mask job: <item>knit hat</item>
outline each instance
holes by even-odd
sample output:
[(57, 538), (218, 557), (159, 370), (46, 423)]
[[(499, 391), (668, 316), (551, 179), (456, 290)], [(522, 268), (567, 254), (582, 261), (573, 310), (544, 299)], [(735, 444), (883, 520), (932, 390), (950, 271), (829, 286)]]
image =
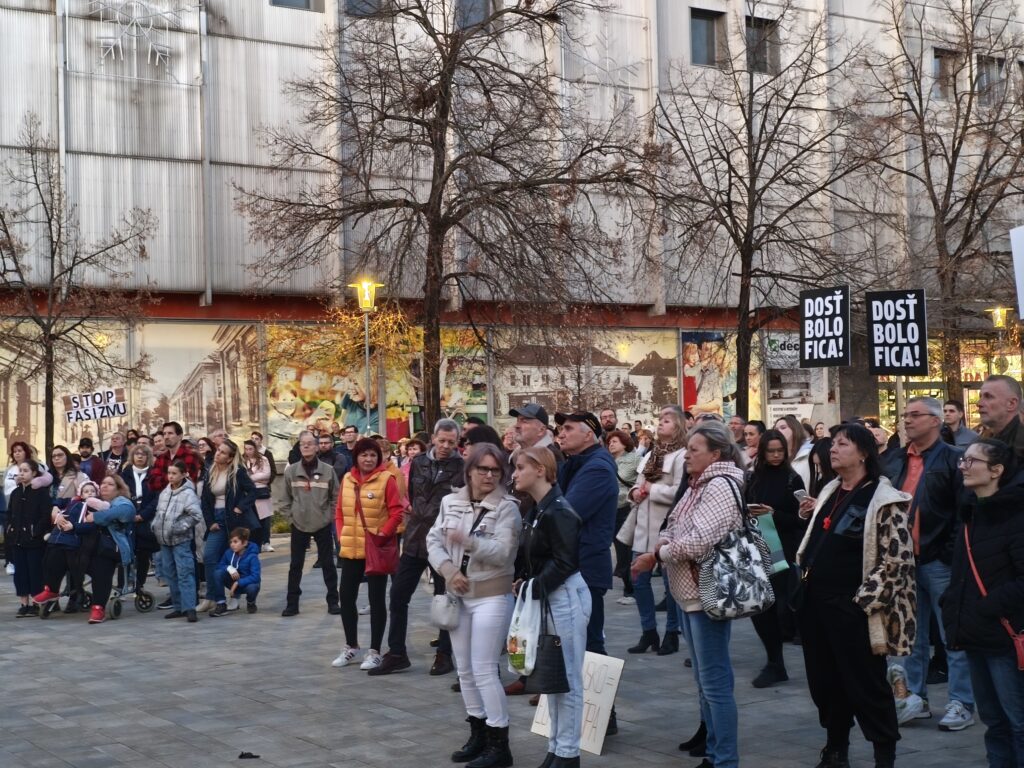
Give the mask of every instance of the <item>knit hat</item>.
[(380, 465), (383, 461), (383, 454), (380, 446), (377, 441), (370, 437), (363, 437), (357, 441), (351, 451), (354, 460), (358, 460), (358, 457), (361, 453), (371, 451), (377, 455), (377, 464)]
[(91, 486), (95, 489), (97, 496), (99, 493), (99, 488), (97, 483), (91, 480), (86, 480), (79, 484), (76, 492), (78, 497), (81, 498), (83, 489), (87, 486)]

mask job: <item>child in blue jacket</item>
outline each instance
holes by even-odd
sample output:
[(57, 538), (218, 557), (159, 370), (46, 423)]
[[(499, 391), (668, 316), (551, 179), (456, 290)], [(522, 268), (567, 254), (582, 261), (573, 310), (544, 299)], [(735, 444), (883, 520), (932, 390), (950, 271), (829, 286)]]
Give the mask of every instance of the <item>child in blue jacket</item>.
[(250, 531), (245, 528), (235, 528), (229, 534), (229, 548), (222, 557), (214, 573), (214, 582), (216, 598), (216, 606), (211, 612), (212, 617), (222, 616), (228, 611), (225, 590), (227, 586), (229, 596), (236, 600), (241, 593), (246, 595), (247, 613), (257, 613), (256, 598), (260, 590), (261, 572), (259, 557), (260, 547), (256, 544), (249, 541)]

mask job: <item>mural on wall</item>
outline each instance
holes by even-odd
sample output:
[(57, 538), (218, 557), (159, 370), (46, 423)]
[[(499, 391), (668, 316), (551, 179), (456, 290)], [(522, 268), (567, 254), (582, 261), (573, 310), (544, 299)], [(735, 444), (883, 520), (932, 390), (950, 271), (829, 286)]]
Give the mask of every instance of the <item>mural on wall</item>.
[[(684, 409), (695, 415), (703, 413), (715, 413), (727, 418), (736, 414), (737, 369), (735, 339), (730, 333), (720, 330), (685, 330), (680, 333), (682, 380), (682, 396), (680, 401)], [(761, 360), (756, 346), (752, 353), (748, 415), (752, 418), (759, 418), (762, 408), (760, 380)]]
[(765, 331), (762, 335), (764, 361), (767, 378), (767, 396), (766, 423), (771, 425), (782, 416), (793, 414), (802, 420), (823, 421), (827, 424), (837, 423), (839, 419), (834, 369), (828, 368), (800, 368), (800, 333), (784, 331)]
[[(441, 347), (442, 355), (440, 371), (441, 414), (462, 423), (468, 416), (477, 416), (487, 421), (488, 386), (487, 350), (472, 328), (443, 328), (441, 332)], [(417, 356), (411, 363), (411, 372), (415, 389), (415, 400), (408, 403), (422, 403), (421, 359)]]
[(646, 425), (652, 425), (661, 406), (678, 401), (677, 339), (673, 331), (641, 331), (590, 329), (573, 329), (563, 343), (544, 343), (542, 338), (499, 342), (495, 375), (495, 406), (499, 420), (506, 421), (509, 409), (528, 402), (539, 402), (550, 414), (582, 408), (595, 411), (608, 407), (616, 409), (620, 423), (640, 420)]
[(194, 439), (207, 435), (215, 429), (224, 428), (234, 441), (248, 439), (252, 431), (261, 429), (260, 390), (263, 381), (259, 350), (259, 329), (253, 324), (221, 324), (152, 323), (141, 326), (137, 334), (139, 349), (151, 358), (151, 381), (138, 386), (130, 417), (131, 427), (154, 432), (166, 421), (178, 421), (187, 435)]

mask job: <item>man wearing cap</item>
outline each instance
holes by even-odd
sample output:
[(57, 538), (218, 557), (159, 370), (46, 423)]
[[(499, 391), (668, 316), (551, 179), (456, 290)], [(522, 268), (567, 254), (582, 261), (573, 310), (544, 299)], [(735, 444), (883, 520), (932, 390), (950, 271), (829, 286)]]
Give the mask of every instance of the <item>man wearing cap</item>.
[(80, 471), (89, 477), (93, 481), (98, 483), (102, 481), (106, 474), (106, 463), (98, 456), (94, 455), (94, 445), (92, 439), (88, 437), (82, 437), (79, 443), (78, 450), (80, 458)]
[[(582, 521), (579, 546), (580, 572), (590, 590), (592, 598), (592, 613), (587, 629), (587, 651), (606, 655), (604, 639), (604, 594), (613, 586), (611, 548), (614, 534), (618, 497), (618, 481), (615, 461), (601, 441), (602, 429), (600, 422), (593, 413), (579, 411), (569, 414), (557, 413), (554, 420), (561, 426), (560, 445), (567, 458), (558, 470), (558, 483), (566, 499)], [(610, 735), (618, 731), (613, 708), (607, 731)]]

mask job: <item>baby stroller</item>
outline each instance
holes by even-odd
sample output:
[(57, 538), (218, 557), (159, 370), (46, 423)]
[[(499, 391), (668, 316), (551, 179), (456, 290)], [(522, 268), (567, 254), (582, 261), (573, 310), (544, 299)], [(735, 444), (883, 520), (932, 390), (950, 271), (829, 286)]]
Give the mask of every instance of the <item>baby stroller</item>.
[(132, 600), (136, 610), (140, 613), (148, 613), (154, 610), (156, 603), (154, 596), (142, 587), (137, 587), (136, 580), (137, 560), (126, 566), (119, 566), (116, 581), (106, 605), (105, 612), (108, 619), (116, 619), (121, 616), (124, 602)]

